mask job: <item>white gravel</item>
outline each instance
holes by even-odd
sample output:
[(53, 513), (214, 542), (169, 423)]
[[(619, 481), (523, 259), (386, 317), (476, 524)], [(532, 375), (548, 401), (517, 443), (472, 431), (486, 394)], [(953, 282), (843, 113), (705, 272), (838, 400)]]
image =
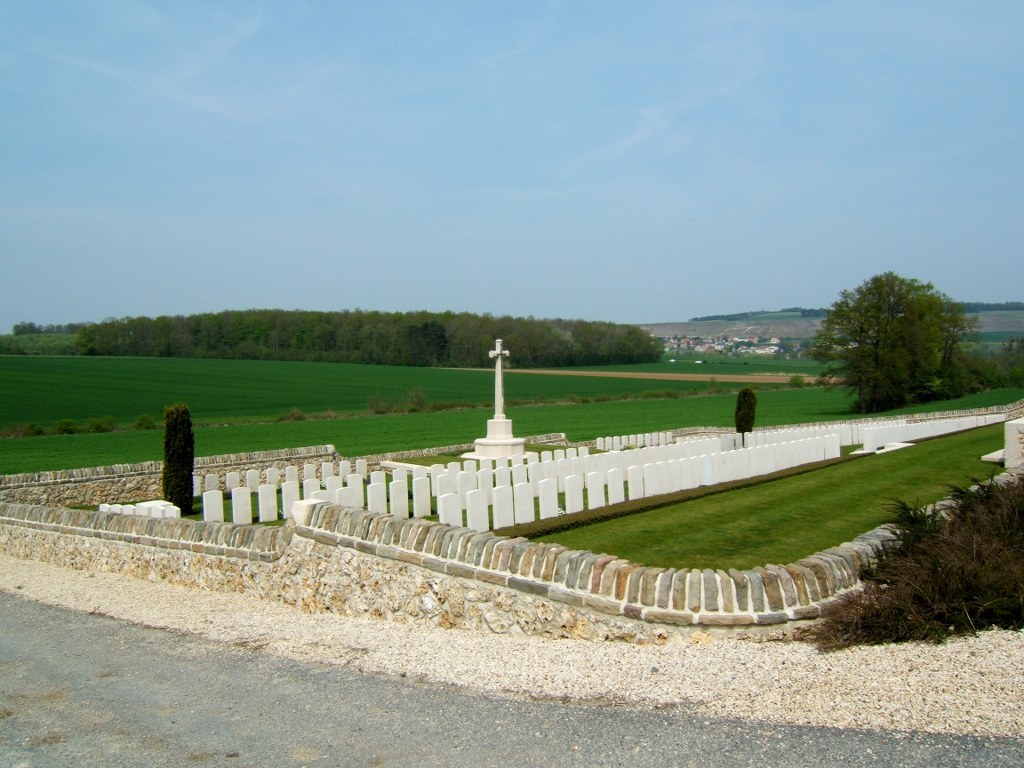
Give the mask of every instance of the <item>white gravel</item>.
[(1024, 632), (990, 631), (937, 646), (917, 644), (862, 648), (825, 655), (797, 642), (752, 642), (703, 633), (661, 647), (492, 635), (322, 614), (313, 615), (246, 595), (198, 590), (111, 574), (93, 575), (0, 554), (0, 590), (56, 606), (102, 614), (133, 623), (187, 633), (280, 656), (348, 667), (363, 671), (511, 695), (573, 700), (595, 700), (643, 706), (679, 706), (709, 715), (810, 725), (976, 735), (1024, 737)]

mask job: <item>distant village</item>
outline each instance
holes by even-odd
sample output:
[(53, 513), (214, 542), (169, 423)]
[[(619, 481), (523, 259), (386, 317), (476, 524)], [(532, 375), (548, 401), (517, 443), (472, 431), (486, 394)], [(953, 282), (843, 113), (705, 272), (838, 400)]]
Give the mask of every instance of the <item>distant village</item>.
[(670, 337), (661, 337), (665, 353), (669, 355), (689, 355), (714, 353), (726, 355), (769, 357), (776, 356), (790, 357), (799, 356), (805, 346), (798, 341), (784, 341), (777, 336), (763, 337), (755, 335), (745, 336), (722, 336), (712, 337), (675, 335)]

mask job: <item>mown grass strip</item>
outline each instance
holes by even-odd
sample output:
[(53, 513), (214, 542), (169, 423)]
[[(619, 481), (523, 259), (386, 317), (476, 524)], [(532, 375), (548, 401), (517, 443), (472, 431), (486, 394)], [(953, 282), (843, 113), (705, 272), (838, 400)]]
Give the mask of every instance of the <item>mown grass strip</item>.
[(891, 453), (861, 457), (807, 473), (725, 493), (715, 493), (681, 503), (546, 536), (544, 541), (555, 541), (570, 548), (610, 553), (645, 565), (682, 568), (747, 568), (768, 563), (787, 563), (836, 545), (893, 519), (888, 505), (896, 498), (915, 504), (933, 503), (947, 495), (951, 487), (990, 477), (994, 467), (978, 458), (1002, 446), (1003, 426), (997, 425), (931, 440)]

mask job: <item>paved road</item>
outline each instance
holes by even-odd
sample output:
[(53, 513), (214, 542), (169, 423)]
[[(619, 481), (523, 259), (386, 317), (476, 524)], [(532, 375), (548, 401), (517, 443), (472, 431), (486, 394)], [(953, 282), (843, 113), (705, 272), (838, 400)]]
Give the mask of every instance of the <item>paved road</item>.
[(29, 602), (0, 592), (0, 766), (49, 767), (146, 766), (314, 767), (319, 766), (659, 766), (887, 766), (1024, 766), (1024, 741), (891, 734), (769, 725), (694, 717), (683, 710), (652, 710), (487, 697), (461, 691), (280, 659), (253, 651)]

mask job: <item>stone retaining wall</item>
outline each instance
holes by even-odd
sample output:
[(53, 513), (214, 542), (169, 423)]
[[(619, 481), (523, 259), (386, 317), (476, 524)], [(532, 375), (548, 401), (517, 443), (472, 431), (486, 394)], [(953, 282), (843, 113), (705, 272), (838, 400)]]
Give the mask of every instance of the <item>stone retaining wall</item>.
[(861, 574), (896, 537), (888, 527), (877, 528), (847, 543), (787, 565), (768, 565), (747, 570), (682, 570), (642, 566), (614, 556), (568, 549), (564, 546), (496, 535), (419, 519), (401, 519), (313, 500), (298, 502), (293, 510), (296, 535), (329, 546), (340, 547), (454, 576), (547, 598), (568, 605), (635, 620), (680, 626), (733, 626), (771, 625), (820, 616), (822, 603), (859, 584)]
[(894, 539), (888, 528), (877, 529), (849, 543), (786, 566), (771, 565), (746, 571), (680, 570), (641, 566), (618, 558), (417, 519), (402, 520), (313, 500), (297, 503), (293, 519), (280, 528), (159, 519), (21, 504), (0, 504), (0, 551), (88, 571), (112, 571), (196, 587), (245, 592), (314, 610), (489, 631), (662, 643), (670, 635), (711, 627), (758, 628), (818, 616), (824, 601), (858, 584), (860, 572)]
[[(401, 519), (312, 500), (299, 502), (285, 526), (271, 527), (150, 518), (21, 504), (0, 503), (0, 552), (88, 571), (109, 571), (194, 587), (243, 592), (297, 606), (302, 609), (491, 632), (540, 634), (566, 638), (609, 639), (660, 643), (675, 635), (715, 628), (755, 631), (818, 616), (829, 599), (859, 586), (860, 574), (895, 538), (885, 525), (839, 546), (786, 565), (768, 565), (743, 571), (667, 569), (634, 564), (620, 558), (416, 519)], [(1001, 481), (1022, 481), (1024, 471), (1004, 473)]]
[[(109, 502), (113, 499), (138, 500), (159, 498), (162, 494), (162, 462), (157, 461), (126, 465), (117, 465), (71, 470), (0, 476), (0, 502), (35, 504), (51, 506), (86, 506)], [(336, 461), (340, 459), (333, 444), (273, 451), (231, 454), (209, 457), (196, 457), (193, 469), (199, 476), (210, 473), (222, 474), (228, 472), (275, 466), (282, 470), (289, 465), (300, 465), (307, 462)]]

